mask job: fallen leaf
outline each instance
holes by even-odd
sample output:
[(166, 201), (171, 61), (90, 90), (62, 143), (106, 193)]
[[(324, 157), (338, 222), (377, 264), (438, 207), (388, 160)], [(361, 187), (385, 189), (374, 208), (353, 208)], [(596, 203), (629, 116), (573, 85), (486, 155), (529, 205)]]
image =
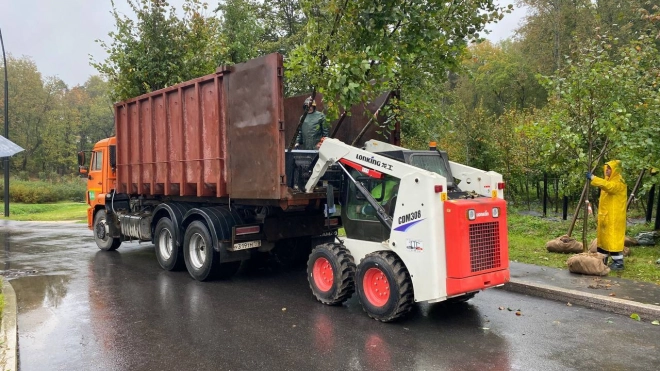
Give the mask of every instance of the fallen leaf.
[(660, 321), (656, 320), (655, 320), (651, 322), (653, 326), (654, 325), (660, 325)]
[(611, 293), (608, 295), (613, 297), (617, 295), (614, 293)]
[(608, 324), (613, 324), (614, 322), (610, 320), (608, 320)]
[(504, 310), (505, 308), (500, 306), (498, 309), (500, 310)]
[(481, 328), (484, 330), (489, 330), (489, 328), (485, 327)]
[(520, 316), (523, 314), (519, 311), (516, 311), (515, 315), (516, 313), (516, 316)]
[(630, 318), (635, 320), (637, 321), (641, 321), (641, 317), (636, 313), (632, 313), (634, 314), (631, 314)]
[(282, 308), (282, 311), (286, 311), (286, 308)]
[(507, 308), (508, 311), (514, 311), (510, 308)]
[(571, 307), (573, 305), (569, 302), (568, 301), (567, 306)]

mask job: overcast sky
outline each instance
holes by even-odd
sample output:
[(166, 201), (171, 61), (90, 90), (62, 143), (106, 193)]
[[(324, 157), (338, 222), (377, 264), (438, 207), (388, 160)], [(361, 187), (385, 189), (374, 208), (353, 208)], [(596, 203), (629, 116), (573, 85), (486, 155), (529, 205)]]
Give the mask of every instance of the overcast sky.
[[(92, 75), (98, 72), (88, 64), (90, 54), (97, 60), (103, 60), (106, 54), (94, 40), (102, 39), (109, 41), (108, 32), (114, 29), (114, 20), (110, 13), (111, 7), (110, 0), (0, 0), (0, 23), (6, 51), (14, 56), (28, 56), (33, 59), (44, 76), (58, 76), (70, 86), (82, 84)], [(518, 25), (525, 12), (517, 8), (512, 14), (506, 15), (501, 23), (488, 27), (494, 32), (487, 37), (493, 42), (512, 36), (512, 32)], [(119, 10), (128, 13), (130, 9), (126, 4), (126, 0), (115, 0)], [(179, 9), (184, 0), (169, 0), (170, 4)], [(209, 0), (209, 4), (215, 5), (218, 0)], [(501, 0), (502, 5), (514, 0)]]

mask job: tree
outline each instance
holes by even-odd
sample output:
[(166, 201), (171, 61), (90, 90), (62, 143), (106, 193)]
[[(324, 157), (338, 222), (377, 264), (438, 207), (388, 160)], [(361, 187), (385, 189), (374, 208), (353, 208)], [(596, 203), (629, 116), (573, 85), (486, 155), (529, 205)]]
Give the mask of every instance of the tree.
[(287, 76), (305, 78), (311, 86), (326, 96), (329, 118), (336, 118), (343, 107), (349, 107), (357, 103), (369, 100), (385, 91), (397, 90), (401, 91), (401, 100), (413, 104), (415, 97), (406, 94), (402, 89), (407, 79), (428, 78), (429, 74), (444, 80), (448, 71), (457, 69), (462, 55), (468, 42), (478, 39), (486, 24), (501, 19), (504, 9), (496, 6), (489, 0), (481, 0), (465, 2), (361, 0), (330, 0), (320, 1), (302, 0), (301, 4), (308, 21), (304, 28), (304, 41), (290, 55), (287, 65)]
[[(52, 109), (57, 91), (63, 88), (60, 80), (51, 79), (45, 83), (35, 63), (28, 57), (18, 58), (8, 55), (7, 62), (10, 70), (9, 77), (9, 104), (11, 108), (9, 111), (10, 135), (11, 140), (26, 150), (14, 156), (13, 161), (21, 171), (25, 172), (29, 169), (34, 169), (33, 165), (40, 163), (42, 159), (41, 154), (43, 139), (43, 132), (48, 120), (48, 113)], [(4, 98), (1, 105), (4, 106)], [(5, 94), (0, 92), (0, 96)]]
[(228, 41), (227, 62), (232, 64), (244, 62), (260, 55), (260, 47), (264, 37), (265, 33), (263, 22), (260, 22), (259, 5), (256, 1), (250, 0), (225, 0), (220, 3), (217, 9), (220, 15), (221, 30), (222, 34)]
[(135, 14), (135, 20), (117, 11), (113, 1), (113, 15), (117, 29), (109, 34), (111, 39), (109, 43), (97, 40), (107, 53), (107, 57), (103, 62), (92, 61), (92, 65), (102, 74), (107, 77), (111, 87), (111, 96), (113, 100), (122, 100), (166, 87), (201, 75), (213, 73), (215, 69), (225, 58), (226, 44), (220, 32), (220, 26), (218, 18), (203, 15), (208, 5), (198, 0), (185, 0), (183, 5), (184, 15), (183, 19), (179, 19), (166, 0), (126, 0)]

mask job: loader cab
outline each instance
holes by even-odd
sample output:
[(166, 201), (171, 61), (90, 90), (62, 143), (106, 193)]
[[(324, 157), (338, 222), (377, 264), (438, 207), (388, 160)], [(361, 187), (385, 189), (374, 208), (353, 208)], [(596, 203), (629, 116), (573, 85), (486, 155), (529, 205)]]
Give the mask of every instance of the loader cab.
[[(390, 231), (376, 218), (374, 210), (371, 210), (365, 198), (350, 181), (344, 181), (342, 192), (342, 223), (347, 234), (353, 238), (366, 241), (381, 242), (390, 238)], [(382, 155), (440, 175), (446, 178), (448, 190), (455, 193), (461, 191), (455, 186), (449, 163), (447, 152), (434, 149), (425, 151), (419, 151), (399, 149), (389, 151), (375, 152)], [(351, 168), (350, 173), (352, 177), (370, 191), (375, 200), (392, 216), (396, 205), (398, 189), (400, 179), (387, 175), (382, 179), (374, 179)]]
[(378, 152), (379, 155), (382, 155), (428, 171), (436, 173), (446, 178), (449, 191), (456, 189), (448, 158), (447, 152), (433, 149), (431, 150), (401, 150)]
[(91, 152), (78, 152), (79, 170), (80, 174), (87, 177), (86, 201), (89, 206), (87, 211), (88, 221), (88, 227), (91, 228), (93, 223), (93, 218), (95, 211), (105, 205), (105, 194), (109, 193), (115, 187), (114, 183), (116, 179), (116, 137), (111, 137), (100, 141), (95, 144)]
[[(381, 242), (389, 238), (390, 232), (376, 217), (376, 212), (369, 204), (364, 196), (358, 191), (356, 186), (350, 181), (343, 182), (341, 217), (342, 223), (347, 235), (354, 239), (377, 242)], [(356, 181), (361, 183), (371, 194), (376, 201), (387, 211), (391, 217), (394, 213), (400, 180), (398, 178), (386, 175), (383, 179), (375, 179), (365, 175), (353, 169), (349, 170), (351, 175)]]

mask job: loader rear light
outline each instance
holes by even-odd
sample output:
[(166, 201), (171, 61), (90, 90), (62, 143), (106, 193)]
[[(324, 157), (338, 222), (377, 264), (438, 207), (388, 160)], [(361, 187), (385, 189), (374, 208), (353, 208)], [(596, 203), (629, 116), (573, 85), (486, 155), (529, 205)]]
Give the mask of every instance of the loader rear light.
[(467, 216), (468, 220), (475, 220), (476, 218), (476, 211), (474, 209), (471, 209), (467, 210)]
[(505, 183), (503, 182), (498, 182), (497, 185), (497, 189), (500, 190), (504, 190), (505, 188)]
[(442, 193), (443, 191), (443, 186), (441, 185), (435, 185), (434, 189), (435, 193)]
[(492, 209), (492, 215), (494, 218), (498, 218), (499, 216), (499, 209), (500, 208), (496, 207)]
[(338, 226), (339, 224), (339, 218), (329, 218), (331, 219), (326, 219), (325, 224), (327, 226)]
[(260, 226), (249, 226), (245, 227), (237, 227), (235, 231), (235, 235), (238, 236), (259, 233), (260, 231)]

